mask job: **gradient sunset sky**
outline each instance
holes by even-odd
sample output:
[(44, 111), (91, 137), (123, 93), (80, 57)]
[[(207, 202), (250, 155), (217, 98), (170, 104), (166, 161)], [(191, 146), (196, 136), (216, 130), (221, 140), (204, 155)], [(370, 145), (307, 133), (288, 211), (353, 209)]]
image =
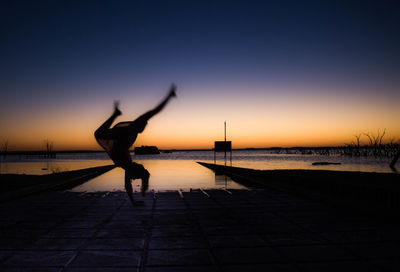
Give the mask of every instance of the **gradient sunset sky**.
[(93, 132), (112, 112), (113, 99), (120, 100), (123, 114), (117, 121), (132, 120), (157, 104), (163, 98), (172, 82), (176, 82), (178, 98), (171, 101), (165, 110), (153, 118), (135, 145), (155, 145), (161, 148), (212, 148), (214, 140), (222, 140), (224, 120), (228, 125), (228, 139), (233, 141), (233, 148), (284, 146), (310, 146), (341, 145), (353, 141), (355, 134), (387, 129), (387, 139), (400, 137), (400, 8), (394, 1), (230, 1), (4, 1), (0, 9), (1, 37), (0, 52), (0, 144), (8, 141), (10, 150), (41, 150), (45, 139), (52, 141), (56, 150), (81, 149), (100, 149), (93, 136)]

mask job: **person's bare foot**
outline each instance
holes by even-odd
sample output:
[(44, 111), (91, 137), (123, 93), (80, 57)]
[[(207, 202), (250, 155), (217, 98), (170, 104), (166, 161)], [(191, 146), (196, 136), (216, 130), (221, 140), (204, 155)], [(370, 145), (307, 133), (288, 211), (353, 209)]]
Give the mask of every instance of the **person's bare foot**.
[(174, 97), (178, 96), (176, 94), (176, 90), (177, 88), (175, 84), (172, 84), (169, 91), (169, 97)]
[(118, 116), (122, 114), (122, 113), (119, 109), (119, 101), (115, 100), (114, 103), (114, 115)]

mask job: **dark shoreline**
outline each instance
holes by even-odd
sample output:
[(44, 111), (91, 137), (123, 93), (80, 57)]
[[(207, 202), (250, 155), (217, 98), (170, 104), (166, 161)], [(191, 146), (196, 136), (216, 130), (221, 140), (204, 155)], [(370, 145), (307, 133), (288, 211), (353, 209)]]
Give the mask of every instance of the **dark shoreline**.
[(359, 172), (320, 170), (258, 170), (220, 165), (198, 162), (200, 164), (212, 170), (217, 174), (225, 174), (237, 182), (249, 187), (260, 188), (270, 188), (318, 200), (336, 206), (347, 208), (355, 209), (368, 214), (379, 214), (391, 217), (399, 217), (400, 205), (400, 175), (393, 173)]
[(44, 175), (7, 174), (0, 174), (0, 202), (6, 201), (33, 194), (39, 193), (44, 191), (53, 190), (67, 189), (83, 183), (112, 169), (116, 167), (113, 165), (108, 165), (104, 166), (94, 167), (83, 169), (63, 172)]

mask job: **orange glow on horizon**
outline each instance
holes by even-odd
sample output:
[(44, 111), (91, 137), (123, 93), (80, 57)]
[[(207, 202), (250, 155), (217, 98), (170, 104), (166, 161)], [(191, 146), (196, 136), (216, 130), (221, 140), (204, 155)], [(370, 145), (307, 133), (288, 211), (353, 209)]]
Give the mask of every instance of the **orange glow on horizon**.
[[(384, 139), (400, 139), (400, 109), (398, 100), (379, 97), (367, 97), (335, 96), (303, 94), (289, 96), (276, 94), (272, 96), (264, 95), (251, 96), (234, 93), (231, 98), (224, 100), (219, 96), (211, 97), (202, 97), (197, 91), (195, 96), (187, 96), (182, 90), (182, 96), (178, 91), (178, 99), (173, 100), (164, 111), (150, 120), (144, 132), (140, 134), (134, 146), (147, 145), (154, 145), (162, 149), (212, 149), (214, 140), (223, 140), (223, 122), (227, 121), (228, 140), (232, 140), (233, 148), (253, 148), (307, 146), (335, 146), (347, 144), (355, 140), (354, 135), (360, 133), (375, 133), (380, 129), (386, 129), (387, 133)], [(112, 109), (110, 103), (101, 101), (90, 106), (66, 106), (55, 109), (43, 110), (27, 109), (22, 115), (18, 112), (10, 115), (0, 123), (0, 144), (8, 140), (9, 150), (44, 150), (44, 140), (48, 139), (54, 143), (54, 150), (101, 150), (94, 138), (93, 134), (97, 127), (107, 118)], [(136, 101), (122, 101), (122, 109), (124, 113), (116, 122), (134, 119), (156, 103), (144, 99), (147, 104), (141, 104)]]

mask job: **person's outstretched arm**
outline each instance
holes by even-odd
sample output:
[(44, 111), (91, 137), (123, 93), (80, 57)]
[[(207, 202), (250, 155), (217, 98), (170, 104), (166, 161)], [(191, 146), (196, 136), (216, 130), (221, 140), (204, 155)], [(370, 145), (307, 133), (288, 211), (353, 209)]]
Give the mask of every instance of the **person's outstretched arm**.
[(132, 204), (133, 206), (135, 203), (135, 201), (133, 195), (133, 190), (130, 178), (126, 170), (125, 173), (125, 189)]
[(101, 139), (102, 134), (106, 134), (104, 132), (108, 130), (111, 126), (114, 121), (118, 116), (122, 114), (118, 107), (119, 106), (119, 102), (118, 101), (114, 101), (114, 111), (112, 115), (95, 131), (95, 137), (98, 138), (100, 137)]

